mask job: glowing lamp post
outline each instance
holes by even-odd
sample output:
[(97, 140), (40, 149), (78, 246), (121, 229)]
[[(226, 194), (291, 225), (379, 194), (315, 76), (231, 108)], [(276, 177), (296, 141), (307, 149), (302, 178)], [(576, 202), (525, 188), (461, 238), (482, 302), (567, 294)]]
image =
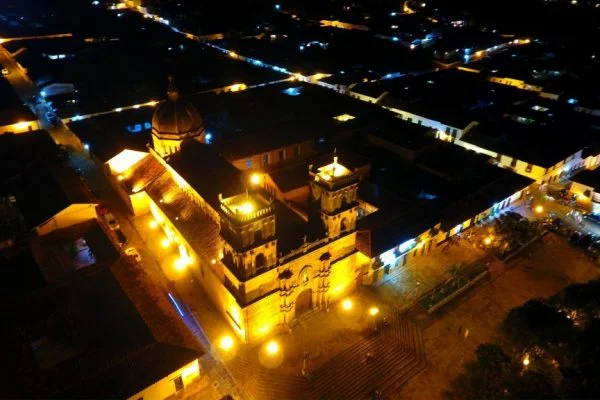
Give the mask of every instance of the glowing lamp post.
[(379, 309), (376, 307), (372, 307), (369, 309), (369, 313), (372, 317), (373, 325), (373, 330), (376, 331), (377, 331), (376, 319), (376, 315), (379, 313)]
[(256, 185), (260, 184), (261, 178), (260, 180), (260, 175), (255, 173), (256, 174), (252, 174), (250, 178), (250, 182), (252, 185)]
[(541, 214), (544, 210), (544, 207), (541, 205), (539, 205), (535, 207), (535, 211), (537, 214)]
[(219, 342), (219, 347), (224, 350), (228, 351), (232, 349), (234, 344), (233, 338), (230, 336), (225, 336), (221, 338)]
[(269, 341), (266, 346), (266, 351), (269, 355), (274, 356), (278, 354), (280, 349), (280, 347), (278, 343), (276, 341), (272, 340), (273, 341)]
[(344, 299), (342, 303), (342, 307), (345, 311), (349, 311), (353, 308), (353, 304), (352, 300), (348, 299)]

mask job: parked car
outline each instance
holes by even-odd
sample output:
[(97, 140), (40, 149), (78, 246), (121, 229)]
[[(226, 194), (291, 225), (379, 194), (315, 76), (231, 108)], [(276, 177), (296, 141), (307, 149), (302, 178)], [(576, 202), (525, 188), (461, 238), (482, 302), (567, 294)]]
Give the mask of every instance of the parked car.
[(596, 223), (600, 223), (600, 215), (590, 214), (592, 213), (584, 215), (586, 216), (583, 217), (588, 220)]
[(581, 234), (579, 231), (574, 231), (569, 237), (569, 242), (572, 244), (578, 244), (578, 243), (580, 240), (582, 235)]
[(109, 212), (104, 215), (105, 220), (111, 230), (116, 230), (120, 229), (120, 226), (118, 222), (112, 213)]
[(127, 244), (128, 243), (128, 239), (120, 229), (116, 229), (115, 232), (117, 239), (120, 245), (123, 246)]
[(588, 249), (591, 253), (596, 255), (600, 255), (600, 240), (598, 240), (593, 242), (589, 245)]
[(594, 241), (596, 239), (595, 235), (591, 233), (587, 233), (581, 237), (578, 244), (582, 247), (587, 249)]
[(136, 262), (140, 262), (142, 258), (138, 251), (134, 247), (130, 247), (125, 250), (125, 254), (134, 258)]

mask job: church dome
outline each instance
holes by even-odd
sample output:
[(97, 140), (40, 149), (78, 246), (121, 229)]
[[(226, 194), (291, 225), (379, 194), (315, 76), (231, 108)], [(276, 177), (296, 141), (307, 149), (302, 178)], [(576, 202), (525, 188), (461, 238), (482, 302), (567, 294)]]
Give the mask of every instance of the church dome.
[(178, 97), (178, 92), (173, 83), (173, 79), (169, 78), (169, 87), (167, 92), (168, 96), (167, 100), (159, 105), (155, 111), (152, 120), (152, 134), (161, 139), (172, 140), (182, 140), (186, 138), (194, 138), (202, 141), (205, 134), (205, 129), (203, 120), (195, 106), (191, 103)]

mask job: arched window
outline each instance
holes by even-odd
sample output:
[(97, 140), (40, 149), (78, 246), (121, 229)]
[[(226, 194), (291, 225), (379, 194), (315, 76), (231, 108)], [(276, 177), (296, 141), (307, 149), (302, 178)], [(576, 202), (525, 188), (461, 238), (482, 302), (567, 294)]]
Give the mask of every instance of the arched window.
[(256, 269), (263, 267), (267, 265), (267, 260), (266, 256), (262, 253), (258, 253), (255, 258), (255, 268), (258, 268)]

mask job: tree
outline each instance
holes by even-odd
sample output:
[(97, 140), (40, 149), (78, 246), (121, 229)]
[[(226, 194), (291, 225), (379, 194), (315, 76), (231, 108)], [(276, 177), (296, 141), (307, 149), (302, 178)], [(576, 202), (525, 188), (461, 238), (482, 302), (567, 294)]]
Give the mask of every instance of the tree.
[(511, 310), (508, 315), (503, 324), (503, 328), (510, 342), (516, 347), (516, 351), (526, 351), (534, 347), (551, 348), (555, 348), (572, 339), (573, 329), (571, 321), (567, 318), (565, 314), (559, 312), (554, 306), (543, 300), (539, 299), (535, 299), (527, 302), (522, 306)]
[(460, 263), (458, 263), (451, 266), (448, 271), (449, 271), (450, 276), (449, 281), (452, 282), (453, 287), (457, 287), (460, 286), (461, 281), (467, 281), (468, 279), (465, 270), (464, 265)]

